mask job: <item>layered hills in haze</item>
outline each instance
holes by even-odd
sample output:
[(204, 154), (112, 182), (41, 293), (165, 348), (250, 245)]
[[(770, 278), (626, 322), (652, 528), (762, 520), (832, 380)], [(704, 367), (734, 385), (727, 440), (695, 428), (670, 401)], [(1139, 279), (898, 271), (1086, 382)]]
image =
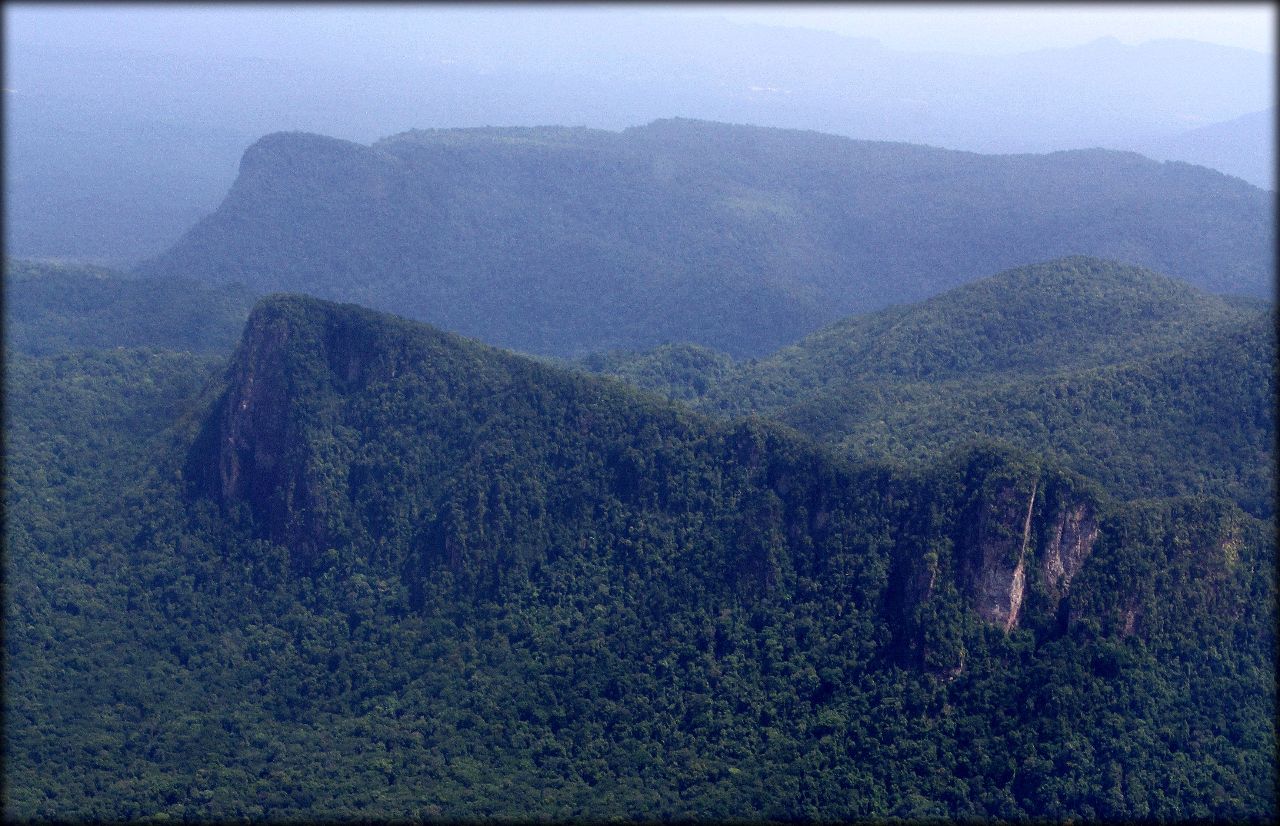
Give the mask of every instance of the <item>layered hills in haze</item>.
[(676, 119), (614, 133), (581, 128), (416, 130), (366, 146), (308, 134), (268, 135), (245, 152), (239, 178), (222, 205), (170, 250), (139, 268), (140, 275), (188, 277), (212, 283), (241, 282), (256, 291), (297, 291), (387, 309), (504, 346), (552, 356), (689, 341), (741, 355), (762, 355), (842, 316), (925, 298), (1003, 268), (1075, 253), (1115, 258), (1157, 269), (1213, 292), (1269, 295), (1274, 257), (1274, 200), (1264, 191), (1206, 169), (1101, 150), (989, 157), (903, 144), (862, 142), (827, 135)]
[[(9, 355), (16, 382), (10, 457), (23, 517), (8, 529), (6, 814), (21, 817), (450, 817), (1006, 817), (1261, 817), (1274, 808), (1274, 555), (1267, 525), (1225, 500), (1199, 496), (1122, 503), (1058, 463), (997, 446), (958, 447), (911, 467), (846, 459), (777, 423), (710, 418), (653, 396), (359, 307), (281, 295), (257, 303), (224, 370), (194, 356)], [(103, 433), (122, 433), (108, 456), (91, 448), (97, 409)], [(82, 480), (73, 497), (48, 496), (70, 476)], [(994, 347), (993, 365), (1018, 361)]]
[(15, 3), (6, 10), (6, 247), (13, 256), (100, 259), (124, 267), (161, 252), (200, 216), (212, 211), (235, 177), (237, 158), (257, 136), (281, 130), (304, 130), (366, 143), (414, 124), (440, 126), (569, 124), (619, 130), (671, 115), (826, 132), (862, 139), (900, 141), (979, 152), (1042, 152), (1093, 147), (1124, 149), (1163, 145), (1167, 158), (1209, 165), (1262, 186), (1273, 185), (1249, 174), (1273, 165), (1274, 140), (1231, 142), (1206, 133), (1182, 152), (1176, 135), (1272, 106), (1274, 57), (1260, 52), (1180, 39), (1129, 45), (1110, 38), (1064, 48), (987, 55), (905, 51), (865, 38), (808, 29), (757, 26), (623, 5), (603, 8), (393, 6), (385, 8), (213, 6), (69, 8)]
[[(636, 14), (636, 32), (588, 9), (567, 29), (541, 12), (509, 11), (529, 27), (498, 32), (468, 10), (441, 10), (433, 33), (337, 7), (315, 17), (266, 9), (259, 29), (202, 9), (208, 40), (234, 49), (168, 37), (169, 14), (66, 18), (101, 23), (64, 31), (7, 9), (26, 45), (6, 69), (9, 236), (13, 254), (144, 261), (126, 272), (78, 263), (5, 259), (4, 818), (16, 820), (876, 820), (1273, 820), (1275, 815), (1275, 193), (1206, 167), (1079, 145), (1156, 146), (1209, 158), (1232, 133), (1254, 136), (1228, 159), (1242, 174), (1273, 148), (1247, 113), (1267, 106), (1256, 53), (1169, 40), (1130, 48), (1114, 41), (1000, 57), (902, 53), (828, 34), (704, 24), (683, 29)], [(409, 122), (601, 125), (413, 130), (374, 140)], [(781, 128), (796, 125), (952, 149)], [(341, 26), (345, 48), (311, 57)], [(708, 29), (732, 36), (701, 49)]]
[(1177, 134), (1149, 140), (1133, 147), (1143, 154), (1156, 159), (1173, 159), (1210, 167), (1240, 178), (1262, 188), (1276, 191), (1275, 151), (1277, 110), (1272, 108), (1243, 115), (1226, 121), (1204, 125)]

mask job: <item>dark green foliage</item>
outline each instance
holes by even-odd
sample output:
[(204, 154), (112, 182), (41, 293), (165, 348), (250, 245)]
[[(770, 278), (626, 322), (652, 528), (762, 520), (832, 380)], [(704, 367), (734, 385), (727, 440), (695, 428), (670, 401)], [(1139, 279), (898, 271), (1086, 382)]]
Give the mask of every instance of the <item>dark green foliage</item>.
[(1071, 371), (1038, 379), (995, 381), (971, 385), (902, 386), (884, 396), (874, 413), (857, 420), (848, 416), (840, 395), (801, 404), (779, 416), (793, 425), (833, 434), (846, 448), (868, 456), (925, 457), (975, 434), (997, 437), (1024, 448), (1051, 454), (1106, 486), (1117, 498), (1204, 493), (1227, 497), (1259, 516), (1274, 514), (1275, 368), (1275, 316), (1270, 311), (1211, 337), (1183, 353), (1091, 370)]
[[(606, 362), (585, 364), (686, 400), (702, 410), (772, 417), (861, 457), (912, 460), (933, 457), (975, 437), (990, 437), (1049, 455), (1103, 484), (1112, 495), (1122, 498), (1208, 493), (1233, 499), (1254, 514), (1269, 515), (1274, 507), (1273, 459), (1276, 344), (1273, 314), (1265, 303), (1219, 299), (1152, 272), (1093, 259), (1072, 258), (1005, 272), (922, 303), (841, 321), (766, 359), (698, 375)], [(678, 377), (667, 384), (647, 378), (655, 374)], [(660, 361), (661, 352), (631, 362)]]
[[(782, 397), (793, 400), (825, 386), (848, 382), (851, 378), (935, 382), (957, 379), (972, 381), (998, 375), (1032, 376), (1080, 367), (1100, 367), (1192, 346), (1233, 323), (1252, 318), (1263, 309), (1207, 294), (1179, 281), (1149, 270), (1100, 259), (1071, 257), (1002, 272), (921, 303), (839, 321), (770, 357), (750, 371), (750, 380), (770, 386), (788, 383)], [(774, 406), (778, 402), (764, 397), (750, 399), (753, 407)], [(751, 392), (749, 387), (729, 387), (725, 394)]]
[(237, 279), (260, 291), (287, 290), (360, 303), (434, 323), (502, 346), (560, 356), (688, 341), (742, 355), (762, 355), (844, 315), (926, 298), (1006, 267), (1077, 253), (1113, 257), (1158, 269), (1214, 292), (1267, 295), (1274, 262), (1274, 205), (1266, 192), (1208, 170), (1101, 150), (1034, 155), (988, 156), (902, 144), (855, 141), (824, 134), (668, 119), (618, 133), (570, 128), (433, 130), (409, 132), (366, 146), (302, 133), (268, 135), (246, 150), (237, 181), (220, 208), (139, 272), (220, 283)]
[(584, 357), (576, 365), (590, 372), (615, 376), (634, 386), (682, 401), (694, 400), (707, 395), (716, 386), (730, 377), (734, 370), (734, 360), (726, 354), (694, 344), (674, 344), (661, 346), (651, 351), (638, 352), (616, 351)]
[[(955, 452), (919, 469), (847, 464), (784, 427), (757, 420), (718, 422), (614, 384), (573, 374), (359, 308), (277, 296), (258, 305), (223, 381), (203, 392), (195, 356), (73, 355), (13, 360), (9, 463), (26, 468), (7, 489), (5, 816), (80, 818), (689, 818), (1268, 818), (1274, 814), (1274, 596), (1271, 528), (1222, 501), (1199, 498), (1112, 506), (1083, 478), (994, 445)], [(980, 618), (968, 559), (999, 568), (1007, 551), (1025, 563), (1028, 595), (1022, 620), (1009, 632)], [(1056, 607), (1044, 562), (1071, 515), (1099, 532), (1091, 554)], [(45, 504), (60, 475), (82, 486), (61, 501), (69, 518), (52, 518)], [(286, 480), (280, 499), (244, 496), (261, 479)], [(87, 446), (60, 463), (40, 451), (61, 439)], [(118, 451), (95, 451), (91, 437), (126, 432)]]
[(200, 353), (229, 353), (239, 335), (255, 296), (239, 285), (211, 287), (205, 284), (180, 278), (140, 279), (102, 268), (9, 260), (5, 269), (5, 342), (8, 349), (38, 355), (85, 348), (156, 347)]

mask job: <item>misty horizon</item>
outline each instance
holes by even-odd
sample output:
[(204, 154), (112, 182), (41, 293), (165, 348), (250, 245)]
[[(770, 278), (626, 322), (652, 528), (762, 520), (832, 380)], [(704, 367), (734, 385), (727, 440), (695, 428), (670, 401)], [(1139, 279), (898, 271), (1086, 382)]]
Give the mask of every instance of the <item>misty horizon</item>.
[(308, 132), (368, 144), (409, 130), (486, 127), (581, 126), (612, 131), (678, 118), (816, 131), (862, 140), (898, 142), (991, 154), (1035, 153), (1100, 147), (1201, 164), (1273, 189), (1273, 58), (1240, 45), (1273, 14), (1266, 8), (1074, 8), (902, 6), (637, 5), (215, 6), (5, 5), (5, 67), (7, 243), (11, 253), (123, 264), (157, 253), (219, 204), (234, 180), (242, 152), (267, 133)]

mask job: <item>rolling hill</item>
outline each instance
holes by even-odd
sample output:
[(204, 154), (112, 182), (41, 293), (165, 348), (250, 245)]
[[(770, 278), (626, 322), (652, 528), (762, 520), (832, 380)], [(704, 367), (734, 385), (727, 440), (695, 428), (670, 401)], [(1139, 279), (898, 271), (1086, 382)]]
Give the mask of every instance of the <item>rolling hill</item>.
[(684, 347), (593, 356), (581, 365), (723, 414), (756, 414), (781, 421), (861, 457), (920, 459), (972, 439), (995, 438), (1038, 452), (1050, 452), (1123, 498), (1212, 490), (1264, 516), (1273, 512), (1275, 318), (1267, 303), (1220, 299), (1152, 271), (1095, 259), (1069, 258), (1006, 271), (923, 302), (845, 319), (761, 360), (733, 364), (724, 354)]

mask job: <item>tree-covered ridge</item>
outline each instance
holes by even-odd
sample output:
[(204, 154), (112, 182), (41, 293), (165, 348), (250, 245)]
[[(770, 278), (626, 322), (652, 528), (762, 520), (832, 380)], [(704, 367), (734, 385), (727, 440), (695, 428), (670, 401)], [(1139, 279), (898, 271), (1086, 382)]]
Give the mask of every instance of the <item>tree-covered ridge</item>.
[(1037, 375), (1069, 368), (1097, 367), (1192, 346), (1226, 326), (1257, 314), (1159, 273), (1111, 261), (1082, 257), (1071, 257), (1004, 271), (917, 304), (837, 322), (776, 353), (752, 369), (753, 378), (784, 374), (799, 382), (787, 395), (801, 397), (826, 383), (847, 381), (850, 376), (933, 382), (960, 378), (977, 379), (996, 374)]
[(729, 365), (714, 352), (684, 358), (680, 348), (593, 357), (580, 363), (711, 411), (772, 417), (859, 457), (916, 460), (934, 456), (975, 437), (995, 438), (1039, 453), (1048, 452), (1121, 498), (1207, 493), (1230, 498), (1259, 516), (1273, 513), (1274, 399), (1276, 350), (1273, 312), (1265, 305), (1213, 297), (1156, 273), (1093, 259), (1073, 258), (1007, 271), (924, 302), (840, 321), (765, 359)]
[[(1035, 458), (992, 446), (958, 451), (915, 469), (850, 464), (783, 427), (759, 421), (718, 422), (613, 383), (576, 375), (361, 308), (279, 296), (257, 305), (225, 376), (203, 395), (167, 381), (140, 381), (162, 364), (117, 354), (114, 372), (91, 367), (96, 355), (50, 356), (15, 374), (19, 393), (51, 400), (9, 408), (19, 432), (59, 436), (119, 422), (86, 413), (118, 407), (122, 384), (138, 388), (145, 408), (201, 412), (112, 456), (88, 450), (65, 463), (86, 487), (63, 502), (69, 517), (39, 523), (41, 511), (11, 503), (44, 501), (49, 482), (30, 474), (7, 490), (6, 653), (12, 677), (5, 695), (6, 816), (234, 818), (667, 818), (1046, 817), (1267, 818), (1274, 813), (1274, 593), (1270, 528), (1220, 500), (1193, 497), (1114, 506), (1091, 483)], [(12, 462), (40, 464), (38, 441), (17, 439)]]
[(241, 285), (213, 286), (183, 278), (141, 279), (105, 268), (7, 259), (4, 283), (6, 349), (40, 356), (70, 350), (119, 347), (185, 350), (197, 353), (229, 353), (236, 343), (255, 296)]
[(1090, 254), (1152, 267), (1214, 292), (1268, 295), (1273, 264), (1273, 204), (1263, 191), (1208, 170), (1101, 150), (1034, 155), (988, 156), (901, 144), (857, 141), (816, 133), (671, 119), (619, 132), (567, 128), (426, 130), (395, 136), (368, 146), (294, 132), (267, 136), (246, 150), (237, 180), (220, 209), (139, 272), (221, 283), (239, 280), (262, 292), (287, 289), (394, 311), (503, 346), (558, 356), (687, 341), (743, 355), (762, 355), (844, 315), (924, 299), (1001, 269), (1065, 255)]
[(900, 385), (877, 399), (873, 411), (850, 415), (849, 391), (801, 402), (779, 414), (780, 419), (804, 430), (839, 440), (848, 449), (865, 456), (924, 457), (975, 434), (996, 437), (1025, 449), (1048, 453), (1099, 482), (1118, 497), (1207, 493), (1232, 499), (1251, 512), (1265, 517), (1275, 512), (1275, 315), (1268, 311), (1228, 329), (1183, 352), (1097, 369), (1075, 370), (1041, 378), (993, 381), (978, 384)]

